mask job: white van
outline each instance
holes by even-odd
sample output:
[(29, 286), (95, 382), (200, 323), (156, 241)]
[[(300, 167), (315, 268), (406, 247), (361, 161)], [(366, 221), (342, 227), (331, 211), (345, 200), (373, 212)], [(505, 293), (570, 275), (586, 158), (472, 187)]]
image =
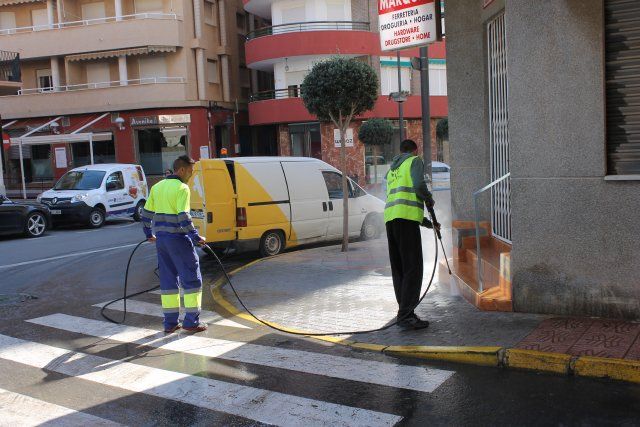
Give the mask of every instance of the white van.
[(38, 196), (38, 201), (47, 205), (50, 209), (54, 223), (73, 222), (82, 222), (94, 228), (102, 227), (106, 219), (128, 217), (132, 217), (138, 222), (148, 193), (146, 178), (142, 166), (130, 164), (98, 164), (84, 166), (70, 170), (58, 180), (54, 187)]
[[(219, 246), (232, 245), (240, 249), (258, 248), (264, 257), (280, 253), (284, 248), (309, 243), (342, 239), (343, 213), (342, 176), (338, 170), (325, 162), (312, 158), (280, 157), (248, 157), (246, 158), (210, 159), (197, 162), (190, 182), (191, 192), (191, 213), (195, 226), (206, 240), (211, 243), (222, 242)], [(354, 182), (349, 179), (349, 234), (353, 237), (360, 236), (366, 239), (375, 238), (382, 232), (385, 202), (369, 194)]]

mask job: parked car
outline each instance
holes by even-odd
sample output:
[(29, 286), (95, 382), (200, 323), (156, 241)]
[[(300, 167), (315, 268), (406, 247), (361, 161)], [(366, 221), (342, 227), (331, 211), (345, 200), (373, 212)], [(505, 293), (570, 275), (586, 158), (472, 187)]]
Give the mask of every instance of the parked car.
[(432, 161), (432, 187), (434, 190), (441, 189), (450, 189), (450, 166), (444, 163), (436, 161)]
[(54, 223), (84, 223), (93, 228), (100, 228), (107, 219), (127, 217), (132, 217), (138, 222), (148, 193), (146, 178), (142, 166), (130, 164), (101, 164), (85, 166), (71, 170), (61, 177), (52, 189), (46, 191), (38, 196), (38, 200), (49, 207)]
[(4, 196), (0, 195), (0, 235), (24, 234), (27, 237), (42, 237), (51, 226), (51, 217), (48, 207), (42, 204), (32, 201), (13, 201)]
[[(256, 157), (250, 158), (216, 159), (202, 160), (196, 163), (193, 176), (189, 184), (191, 188), (191, 214), (195, 226), (207, 241), (225, 246), (233, 246), (240, 250), (259, 249), (263, 256), (276, 255), (286, 248), (308, 243), (341, 239), (343, 230), (343, 198), (341, 173), (329, 164), (312, 158), (276, 157)], [(382, 232), (383, 222), (384, 202), (369, 194), (353, 181), (349, 180), (349, 236), (369, 239), (377, 237)]]

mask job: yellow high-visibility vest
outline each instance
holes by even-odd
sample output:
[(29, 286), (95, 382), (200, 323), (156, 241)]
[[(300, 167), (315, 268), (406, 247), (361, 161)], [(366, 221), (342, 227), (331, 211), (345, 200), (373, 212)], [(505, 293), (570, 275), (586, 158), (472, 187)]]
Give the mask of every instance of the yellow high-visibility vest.
[(385, 223), (395, 219), (403, 219), (422, 222), (424, 217), (424, 201), (420, 200), (416, 193), (411, 175), (411, 167), (414, 160), (417, 156), (408, 157), (396, 170), (389, 170), (387, 177), (387, 200), (384, 213), (384, 219)]

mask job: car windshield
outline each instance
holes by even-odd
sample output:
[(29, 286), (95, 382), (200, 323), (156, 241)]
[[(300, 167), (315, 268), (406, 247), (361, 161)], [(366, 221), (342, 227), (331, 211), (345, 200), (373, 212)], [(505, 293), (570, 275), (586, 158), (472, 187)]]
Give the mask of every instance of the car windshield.
[(54, 190), (91, 190), (99, 188), (105, 175), (105, 171), (87, 170), (82, 171), (71, 171), (67, 173), (58, 181), (54, 187)]

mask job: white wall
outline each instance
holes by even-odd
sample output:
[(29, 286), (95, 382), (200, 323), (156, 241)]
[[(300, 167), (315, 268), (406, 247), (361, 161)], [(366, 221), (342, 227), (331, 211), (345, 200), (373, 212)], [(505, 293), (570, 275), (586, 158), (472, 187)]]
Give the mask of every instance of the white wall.
[(272, 3), (272, 26), (295, 22), (326, 21), (351, 21), (351, 0), (286, 0)]
[[(312, 68), (315, 63), (319, 61), (331, 57), (326, 55), (320, 55), (308, 58), (295, 59), (288, 59), (287, 61), (274, 64), (274, 79), (275, 89), (285, 89), (292, 85), (300, 85), (306, 75)], [(289, 70), (285, 70), (288, 65)]]

